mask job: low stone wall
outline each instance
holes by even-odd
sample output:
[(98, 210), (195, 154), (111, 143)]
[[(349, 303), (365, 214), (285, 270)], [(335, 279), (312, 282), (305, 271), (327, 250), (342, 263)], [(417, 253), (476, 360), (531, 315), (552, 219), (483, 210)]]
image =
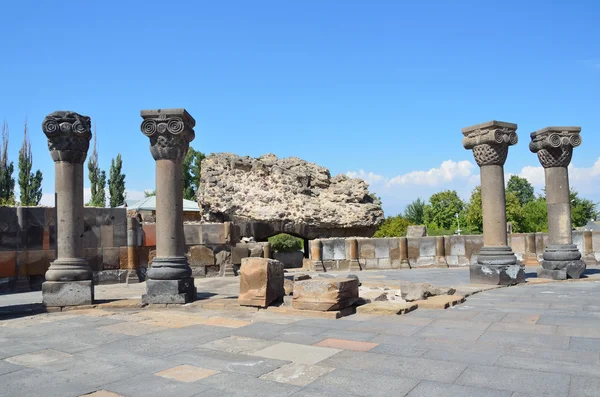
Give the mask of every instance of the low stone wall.
[[(310, 261), (305, 261), (305, 266), (317, 270), (323, 267), (327, 270), (347, 270), (351, 268), (351, 248), (354, 239), (358, 247), (357, 259), (362, 270), (377, 269), (389, 269), (431, 267), (450, 267), (467, 266), (477, 259), (477, 254), (483, 245), (483, 235), (462, 235), (460, 236), (439, 236), (407, 238), (336, 238), (311, 240)], [(548, 241), (548, 235), (541, 233), (532, 233), (528, 234), (513, 234), (509, 236), (509, 243), (518, 259), (528, 266), (537, 266)], [(596, 266), (600, 257), (600, 232), (576, 231), (573, 235), (573, 241), (578, 247), (588, 266)]]

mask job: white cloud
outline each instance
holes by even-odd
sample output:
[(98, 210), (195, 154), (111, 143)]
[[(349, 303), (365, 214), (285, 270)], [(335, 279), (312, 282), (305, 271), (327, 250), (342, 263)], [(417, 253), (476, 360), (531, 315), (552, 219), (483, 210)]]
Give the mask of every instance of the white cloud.
[(468, 161), (462, 161), (456, 162), (452, 160), (447, 160), (443, 162), (439, 168), (433, 168), (427, 171), (413, 171), (409, 173), (391, 178), (387, 183), (388, 186), (401, 185), (415, 185), (438, 186), (445, 183), (451, 182), (458, 179), (467, 179), (472, 175), (472, 171), (475, 165)]
[(351, 178), (358, 178), (363, 180), (369, 184), (370, 185), (375, 184), (384, 180), (386, 178), (381, 175), (376, 174), (372, 172), (367, 173), (363, 170), (362, 169), (357, 172), (351, 171), (347, 171), (346, 175)]

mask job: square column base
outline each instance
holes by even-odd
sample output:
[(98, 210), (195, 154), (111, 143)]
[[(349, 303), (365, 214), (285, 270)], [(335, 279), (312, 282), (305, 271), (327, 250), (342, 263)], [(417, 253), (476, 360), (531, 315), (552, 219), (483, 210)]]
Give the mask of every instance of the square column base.
[(537, 277), (540, 278), (556, 280), (566, 280), (567, 278), (567, 274), (566, 269), (556, 270), (546, 269), (540, 266), (537, 270)]
[(470, 283), (478, 284), (499, 285), (513, 285), (525, 282), (525, 267), (519, 263), (508, 265), (487, 265), (478, 263), (470, 265)]
[[(542, 260), (541, 266), (538, 270), (538, 277), (543, 278), (549, 278), (557, 280), (563, 280), (567, 278), (579, 279), (587, 267), (584, 261), (580, 260), (554, 261), (550, 260)], [(550, 277), (546, 277), (552, 273), (550, 272), (560, 272), (560, 274), (564, 273), (566, 274), (565, 278), (554, 278), (557, 276)], [(544, 270), (543, 272), (540, 270)]]
[(47, 281), (42, 284), (42, 297), (43, 305), (49, 307), (75, 306), (82, 305), (89, 305), (93, 304), (94, 296), (94, 288), (92, 280), (87, 280), (85, 281), (65, 281), (67, 282)]
[(186, 279), (174, 280), (154, 280), (150, 279), (146, 281), (146, 294), (142, 296), (142, 304), (183, 304), (191, 302), (195, 300), (197, 291), (194, 285), (194, 278), (184, 278)]

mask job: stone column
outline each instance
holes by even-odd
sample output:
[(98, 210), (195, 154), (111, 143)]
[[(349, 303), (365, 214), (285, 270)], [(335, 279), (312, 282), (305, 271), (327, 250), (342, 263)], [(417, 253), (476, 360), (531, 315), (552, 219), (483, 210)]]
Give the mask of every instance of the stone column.
[(311, 259), (313, 266), (313, 271), (325, 271), (324, 265), (322, 259), (322, 242), (319, 240), (311, 240), (309, 244), (310, 245)]
[(127, 217), (127, 239), (128, 261), (128, 272), (126, 282), (128, 284), (139, 283), (139, 261), (137, 249), (138, 245), (137, 244), (137, 233), (139, 224), (136, 218)]
[(271, 257), (271, 245), (269, 242), (265, 242), (263, 245), (263, 257), (267, 259), (270, 259)]
[(499, 285), (509, 285), (524, 282), (525, 277), (524, 266), (518, 263), (515, 255), (507, 243), (506, 213), (505, 196), (504, 171), (503, 167), (507, 157), (509, 147), (518, 143), (517, 124), (495, 121), (491, 121), (462, 129), (463, 147), (473, 150), (473, 155), (480, 168), (482, 201), (484, 245), (479, 252), (477, 263), (470, 266), (470, 279), (472, 283), (477, 283)]
[(402, 236), (399, 240), (400, 262), (400, 268), (410, 268), (410, 266), (408, 258), (408, 245), (407, 238)]
[(449, 267), (447, 262), (445, 250), (445, 240), (443, 236), (437, 236), (436, 239), (436, 266), (443, 267)]
[(83, 164), (86, 158), (90, 140), (92, 135), (90, 118), (70, 111), (58, 111), (47, 115), (42, 124), (42, 129), (48, 139), (48, 145), (51, 156), (55, 163), (56, 230), (57, 236), (57, 258), (51, 264), (45, 276), (46, 280), (42, 285), (43, 304), (47, 306), (63, 306), (86, 305), (93, 303), (94, 293), (91, 270), (88, 263), (83, 257), (84, 216), (83, 211)]
[(156, 255), (147, 274), (147, 293), (142, 298), (144, 303), (185, 303), (195, 300), (196, 294), (192, 272), (185, 255), (183, 227), (183, 204), (182, 161), (189, 148), (189, 144), (195, 137), (194, 129), (195, 119), (184, 109), (141, 110), (142, 123), (141, 130), (150, 140), (150, 151), (156, 162)]
[(538, 155), (539, 160), (545, 170), (546, 196), (548, 215), (549, 241), (544, 251), (541, 266), (538, 270), (538, 277), (557, 279), (578, 278), (585, 271), (586, 265), (581, 259), (581, 254), (572, 240), (571, 209), (568, 170), (567, 168), (571, 161), (573, 149), (581, 144), (580, 127), (548, 127), (531, 134), (530, 150)]
[(348, 255), (347, 259), (349, 266), (350, 271), (362, 271), (360, 264), (358, 260), (358, 242), (356, 238), (349, 238), (345, 240), (346, 247), (346, 251)]

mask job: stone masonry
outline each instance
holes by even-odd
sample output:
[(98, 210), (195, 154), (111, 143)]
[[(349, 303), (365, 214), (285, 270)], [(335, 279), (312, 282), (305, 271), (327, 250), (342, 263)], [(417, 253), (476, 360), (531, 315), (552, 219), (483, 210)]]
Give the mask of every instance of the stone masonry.
[(570, 194), (568, 171), (568, 166), (571, 161), (573, 149), (581, 144), (580, 127), (548, 127), (531, 134), (530, 150), (538, 155), (538, 159), (544, 168), (546, 187), (546, 196), (548, 212), (549, 242), (544, 251), (541, 266), (538, 270), (538, 277), (555, 279), (578, 278), (586, 270), (586, 265), (581, 259), (581, 253), (573, 242), (572, 233)]
[(194, 131), (195, 121), (185, 109), (141, 110), (142, 119), (141, 130), (150, 140), (150, 151), (156, 162), (156, 255), (147, 274), (147, 291), (142, 300), (147, 303), (187, 303), (196, 299), (196, 291), (191, 269), (184, 251), (185, 239), (183, 229), (183, 208), (182, 161), (189, 148), (189, 144), (195, 137)]
[(51, 156), (55, 163), (56, 220), (57, 230), (57, 258), (51, 264), (45, 275), (47, 281), (42, 284), (43, 303), (47, 306), (66, 306), (92, 304), (94, 297), (92, 274), (89, 264), (83, 257), (83, 236), (84, 228), (83, 205), (83, 168), (92, 135), (90, 118), (70, 111), (58, 111), (47, 115), (42, 124), (42, 129), (47, 138)]
[(515, 145), (518, 141), (516, 124), (497, 121), (491, 121), (462, 129), (464, 148), (472, 150), (475, 159), (480, 168), (482, 201), (484, 246), (480, 250), (477, 263), (471, 265), (470, 270), (471, 282), (487, 284), (508, 285), (523, 282), (525, 277), (524, 267), (519, 263), (508, 243), (507, 238), (504, 172), (503, 167), (507, 157), (509, 146)]

